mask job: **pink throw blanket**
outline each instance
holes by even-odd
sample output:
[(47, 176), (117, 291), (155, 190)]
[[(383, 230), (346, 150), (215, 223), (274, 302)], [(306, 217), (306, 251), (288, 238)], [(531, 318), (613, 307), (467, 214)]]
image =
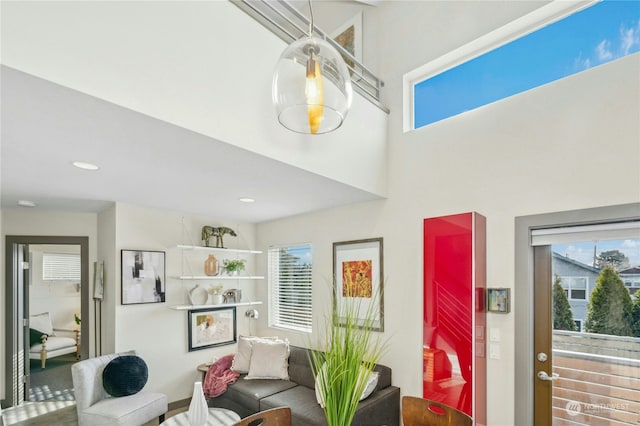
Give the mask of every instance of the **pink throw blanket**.
[(234, 383), (237, 379), (240, 373), (231, 370), (231, 365), (235, 354), (231, 354), (222, 357), (213, 363), (209, 368), (206, 374), (203, 389), (206, 398), (219, 396), (226, 391), (228, 384)]

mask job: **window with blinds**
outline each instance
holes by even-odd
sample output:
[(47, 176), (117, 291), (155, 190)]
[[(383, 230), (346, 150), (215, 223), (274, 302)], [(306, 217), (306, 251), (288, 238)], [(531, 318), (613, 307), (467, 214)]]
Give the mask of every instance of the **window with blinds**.
[(80, 254), (48, 253), (43, 253), (42, 264), (43, 262), (43, 280), (80, 280)]
[(268, 271), (270, 295), (269, 308), (269, 325), (299, 331), (312, 332), (312, 253), (310, 244), (301, 244), (303, 245), (270, 247), (268, 253)]

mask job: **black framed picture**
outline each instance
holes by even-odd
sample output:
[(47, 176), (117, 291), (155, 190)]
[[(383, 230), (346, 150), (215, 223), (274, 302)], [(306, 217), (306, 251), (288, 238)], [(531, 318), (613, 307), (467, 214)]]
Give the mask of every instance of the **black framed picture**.
[(233, 344), (237, 342), (236, 323), (236, 306), (229, 307), (207, 308), (192, 310), (188, 310), (188, 351), (194, 351), (213, 347)]
[(121, 301), (123, 305), (133, 304), (154, 303), (160, 303), (165, 302), (165, 288), (166, 284), (165, 269), (165, 251), (135, 250), (121, 250)]

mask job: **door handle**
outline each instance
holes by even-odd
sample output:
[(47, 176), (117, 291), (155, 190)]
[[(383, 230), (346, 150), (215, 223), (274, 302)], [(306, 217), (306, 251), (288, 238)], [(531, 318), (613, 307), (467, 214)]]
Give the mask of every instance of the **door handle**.
[(556, 373), (552, 373), (552, 375), (550, 376), (544, 371), (539, 371), (537, 374), (538, 379), (545, 381), (553, 381), (557, 380), (560, 376)]

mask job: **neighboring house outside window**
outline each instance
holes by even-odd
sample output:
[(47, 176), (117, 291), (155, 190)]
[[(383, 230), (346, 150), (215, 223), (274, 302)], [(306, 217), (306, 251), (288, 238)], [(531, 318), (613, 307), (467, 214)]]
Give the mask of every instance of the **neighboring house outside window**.
[(597, 279), (600, 273), (598, 269), (557, 253), (553, 251), (552, 260), (552, 272), (554, 277), (558, 275), (561, 279), (561, 284), (565, 290), (572, 310), (574, 320), (581, 321), (580, 330), (582, 326), (582, 319), (586, 318), (587, 314), (587, 306), (590, 294), (595, 287)]
[(638, 290), (640, 290), (640, 266), (636, 266), (634, 267), (628, 268), (620, 271), (619, 274), (626, 287), (629, 291), (632, 297), (633, 297)]
[(268, 255), (269, 303), (269, 326), (311, 333), (312, 329), (312, 259), (311, 244), (301, 244), (289, 246), (274, 246), (269, 248)]

